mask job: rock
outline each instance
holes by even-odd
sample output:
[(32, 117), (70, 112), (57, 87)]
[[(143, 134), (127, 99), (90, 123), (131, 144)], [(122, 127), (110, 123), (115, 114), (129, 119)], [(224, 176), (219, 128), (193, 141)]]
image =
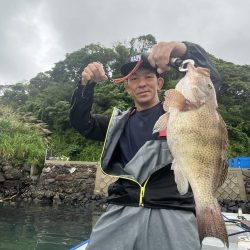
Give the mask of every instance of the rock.
[(60, 181), (73, 181), (73, 177), (69, 175), (63, 174), (59, 174), (61, 175), (57, 175), (55, 178), (55, 180)]
[(60, 192), (59, 196), (61, 200), (64, 200), (65, 198), (65, 194), (61, 193)]
[(79, 172), (75, 172), (73, 175), (75, 179), (79, 179), (80, 180), (85, 179), (83, 180), (88, 179), (89, 176), (85, 173)]
[(92, 200), (96, 200), (96, 195), (92, 195), (91, 198)]
[(91, 197), (91, 194), (89, 193), (85, 193), (85, 197), (88, 199), (92, 198)]
[(30, 180), (30, 176), (28, 172), (26, 170), (24, 173), (23, 171), (22, 178), (21, 176), (20, 180), (25, 180), (23, 181), (27, 180)]
[(49, 179), (45, 179), (44, 182), (45, 185), (48, 185), (55, 182), (55, 179), (51, 178)]
[(100, 200), (102, 198), (100, 194), (96, 194), (96, 200)]
[(32, 200), (34, 201), (32, 202), (37, 203), (41, 203), (43, 201), (40, 199), (36, 198)]
[(47, 190), (46, 192), (45, 190), (44, 197), (47, 198), (51, 198), (55, 196), (54, 192)]
[(46, 196), (44, 194), (46, 193), (42, 190), (38, 190), (32, 193), (32, 195), (33, 199), (37, 199), (41, 200)]
[(39, 175), (34, 175), (30, 176), (30, 177), (33, 182), (37, 182), (39, 179)]
[(69, 171), (71, 174), (75, 172), (76, 170), (76, 168), (75, 167), (71, 167), (70, 169), (69, 167)]
[(10, 180), (19, 180), (22, 176), (22, 174), (20, 170), (13, 168), (9, 168), (11, 169), (7, 169), (4, 173), (4, 175), (5, 179)]
[(57, 204), (63, 203), (76, 206), (87, 204), (88, 206), (99, 207), (105, 202), (100, 195), (93, 194), (95, 183), (96, 163), (90, 163), (84, 164), (76, 162), (72, 163), (68, 162), (51, 161), (47, 162), (40, 175), (33, 175), (40, 178), (32, 182), (31, 177), (31, 170), (29, 164), (21, 164), (23, 165), (13, 167), (8, 163), (2, 164), (0, 161), (0, 180), (3, 184), (0, 188), (0, 193), (4, 194), (4, 196), (10, 196), (11, 194), (19, 192), (19, 199), (27, 201), (34, 200), (35, 203), (45, 202), (47, 201), (56, 205)]
[(48, 173), (51, 172), (51, 168), (50, 167), (47, 167), (43, 168), (42, 172), (44, 173)]
[(60, 205), (62, 203), (59, 195), (57, 193), (53, 198), (53, 205)]
[(88, 184), (93, 184), (93, 179), (86, 179), (85, 183)]
[(227, 212), (227, 208), (223, 207), (221, 207), (221, 212)]
[(238, 207), (236, 206), (232, 206), (228, 208), (228, 211), (231, 212), (235, 213), (238, 212)]
[(2, 173), (0, 173), (0, 183), (2, 183), (6, 180), (5, 179)]
[(12, 169), (14, 168), (10, 165), (4, 165), (2, 168), (3, 172), (7, 171), (11, 169)]
[(20, 186), (20, 181), (18, 180), (5, 180), (5, 183), (4, 181), (3, 186), (9, 190), (12, 188), (13, 189), (15, 189)]
[(83, 200), (85, 196), (82, 194), (77, 194), (77, 199), (78, 201), (82, 201)]
[(22, 169), (24, 172), (30, 172), (31, 168), (29, 164), (25, 163), (24, 162)]

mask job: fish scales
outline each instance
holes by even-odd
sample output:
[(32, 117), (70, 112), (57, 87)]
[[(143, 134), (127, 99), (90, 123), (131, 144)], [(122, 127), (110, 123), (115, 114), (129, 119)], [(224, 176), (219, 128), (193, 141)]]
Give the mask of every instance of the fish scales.
[(181, 194), (185, 194), (188, 190), (188, 184), (190, 184), (194, 195), (198, 228), (201, 241), (207, 237), (214, 237), (219, 239), (228, 246), (228, 237), (224, 221), (221, 214), (220, 207), (217, 200), (214, 196), (216, 189), (222, 184), (226, 177), (227, 171), (226, 161), (227, 141), (227, 131), (225, 123), (217, 110), (217, 103), (215, 90), (210, 78), (209, 71), (204, 68), (197, 68), (189, 64), (187, 73), (178, 83), (175, 88), (165, 92), (165, 99), (163, 107), (167, 114), (162, 115), (155, 125), (154, 130), (158, 131), (167, 127), (167, 141), (174, 160), (172, 164), (172, 168), (175, 174), (175, 179), (178, 189)]

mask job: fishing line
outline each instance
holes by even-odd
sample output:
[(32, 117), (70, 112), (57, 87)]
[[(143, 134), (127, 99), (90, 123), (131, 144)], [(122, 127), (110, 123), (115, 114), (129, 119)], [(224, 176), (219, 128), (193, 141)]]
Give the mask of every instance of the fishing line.
[[(222, 215), (223, 217), (227, 219), (228, 220), (224, 222), (230, 222), (236, 224), (236, 226), (240, 227), (240, 228), (244, 230), (239, 232), (228, 234), (229, 237), (232, 236), (244, 233), (249, 233), (250, 231), (250, 227), (249, 227), (245, 224), (241, 222), (243, 221), (238, 220), (230, 219), (223, 214)], [(237, 224), (240, 223), (240, 225)]]
[(235, 232), (237, 233), (228, 234), (229, 237), (232, 236), (244, 233), (246, 233), (250, 232), (250, 230), (244, 230), (246, 231)]

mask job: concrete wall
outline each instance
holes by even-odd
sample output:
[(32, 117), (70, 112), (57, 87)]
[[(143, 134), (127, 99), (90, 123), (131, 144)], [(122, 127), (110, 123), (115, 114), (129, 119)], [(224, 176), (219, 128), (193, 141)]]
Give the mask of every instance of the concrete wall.
[[(35, 189), (30, 189), (33, 197), (37, 197), (34, 199), (42, 199), (47, 198), (52, 199), (54, 203), (78, 204), (86, 206), (91, 205), (102, 207), (106, 207), (106, 199), (108, 187), (111, 183), (117, 179), (103, 174), (97, 163), (85, 162), (47, 162), (46, 163), (40, 178), (40, 188), (35, 185)], [(223, 185), (217, 190), (216, 195), (219, 201), (222, 211), (227, 212), (237, 212), (240, 207), (244, 213), (250, 213), (250, 169), (239, 169), (229, 168), (227, 177)]]
[(94, 193), (96, 194), (100, 194), (102, 196), (107, 196), (108, 192), (108, 186), (113, 182), (117, 180), (118, 179), (104, 174), (99, 166), (97, 169), (96, 175), (95, 186)]
[(232, 200), (242, 200), (247, 201), (245, 200), (250, 200), (250, 169), (229, 168), (227, 177), (223, 185), (218, 189), (216, 193), (216, 197), (219, 199)]
[[(241, 200), (245, 201), (250, 200), (250, 169), (239, 169), (229, 168), (227, 177), (223, 185), (217, 190), (216, 195), (217, 198), (223, 200)], [(98, 168), (97, 171), (96, 175), (95, 188), (95, 193), (98, 194), (103, 195), (107, 195), (107, 191), (109, 184), (110, 184), (118, 179), (103, 174), (100, 168)]]
[[(19, 197), (23, 200), (38, 200), (36, 201), (48, 200), (56, 203), (85, 204), (94, 201), (105, 199), (108, 187), (116, 178), (104, 175), (96, 162), (84, 162), (62, 161), (46, 161), (41, 173), (25, 165), (17, 167), (14, 167), (4, 162), (0, 162), (0, 201), (14, 197)], [(222, 200), (233, 200), (250, 201), (250, 169), (237, 169), (229, 168), (229, 172), (226, 181), (216, 192), (216, 197)]]

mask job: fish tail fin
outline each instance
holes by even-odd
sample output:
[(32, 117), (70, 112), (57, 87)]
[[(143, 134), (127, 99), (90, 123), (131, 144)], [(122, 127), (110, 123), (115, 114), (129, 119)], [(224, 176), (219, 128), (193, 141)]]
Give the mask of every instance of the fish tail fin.
[(221, 211), (219, 204), (215, 198), (212, 206), (197, 205), (196, 206), (196, 214), (197, 220), (200, 239), (201, 243), (206, 237), (211, 237), (219, 239), (228, 247), (229, 247), (228, 236), (226, 228), (225, 223), (222, 216)]

